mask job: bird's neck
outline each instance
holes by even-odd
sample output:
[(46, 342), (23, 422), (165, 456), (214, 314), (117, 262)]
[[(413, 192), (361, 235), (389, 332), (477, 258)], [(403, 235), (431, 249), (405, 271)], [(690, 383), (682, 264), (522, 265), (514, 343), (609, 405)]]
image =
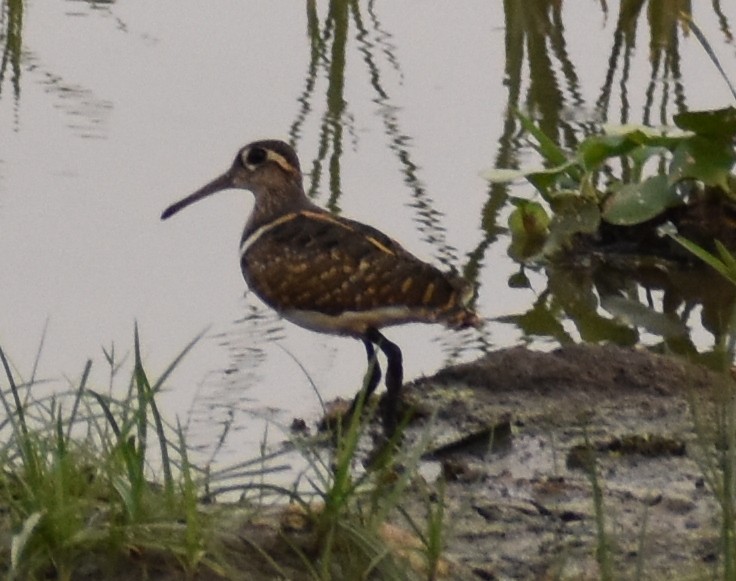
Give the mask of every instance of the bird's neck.
[(306, 195), (301, 184), (295, 182), (278, 188), (265, 188), (253, 191), (255, 198), (255, 205), (243, 231), (243, 239), (247, 238), (256, 229), (277, 219), (286, 214), (303, 210), (322, 211), (319, 207), (312, 203)]

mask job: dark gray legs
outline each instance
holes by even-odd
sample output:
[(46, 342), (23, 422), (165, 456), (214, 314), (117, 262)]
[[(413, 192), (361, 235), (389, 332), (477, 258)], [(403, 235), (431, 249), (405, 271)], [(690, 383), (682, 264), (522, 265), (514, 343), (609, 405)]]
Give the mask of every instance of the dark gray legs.
[(364, 395), (358, 394), (351, 407), (351, 413), (355, 411), (359, 398), (364, 396), (364, 401), (368, 401), (380, 382), (381, 376), (381, 370), (374, 349), (374, 344), (384, 353), (387, 359), (386, 377), (385, 381), (387, 392), (383, 418), (384, 428), (387, 436), (392, 436), (397, 425), (399, 397), (403, 381), (403, 363), (401, 350), (398, 346), (387, 339), (377, 329), (371, 328), (367, 332), (363, 341), (366, 351), (369, 367), (364, 389)]

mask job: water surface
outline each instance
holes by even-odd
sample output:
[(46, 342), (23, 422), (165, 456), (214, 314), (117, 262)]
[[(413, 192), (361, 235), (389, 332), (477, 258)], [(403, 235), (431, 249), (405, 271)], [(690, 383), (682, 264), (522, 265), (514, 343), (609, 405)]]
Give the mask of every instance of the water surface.
[[(356, 392), (365, 366), (363, 347), (357, 341), (312, 334), (280, 320), (245, 289), (238, 266), (237, 241), (253, 200), (247, 192), (226, 192), (161, 223), (160, 211), (227, 168), (240, 145), (264, 137), (292, 140), (300, 155), (310, 197), (328, 209), (379, 227), (421, 257), (446, 268), (457, 268), (479, 286), (477, 309), (488, 322), (483, 331), (456, 333), (434, 326), (411, 325), (386, 332), (404, 349), (406, 378), (432, 373), (445, 364), (470, 359), (491, 349), (524, 341), (548, 349), (561, 340), (589, 340), (582, 319), (605, 331), (615, 317), (601, 305), (600, 289), (571, 279), (549, 280), (544, 269), (525, 271), (530, 286), (518, 288), (511, 283), (521, 267), (509, 257), (506, 229), (510, 195), (533, 197), (530, 186), (490, 186), (481, 175), (490, 168), (537, 163), (510, 110), (527, 110), (553, 138), (570, 147), (603, 122), (662, 124), (680, 110), (727, 106), (733, 99), (700, 45), (674, 21), (675, 9), (691, 9), (732, 79), (736, 78), (732, 31), (736, 5), (644, 2), (599, 3), (513, 2), (344, 2), (168, 1), (90, 2), (86, 1), (2, 2), (4, 62), (0, 87), (0, 262), (4, 270), (0, 307), (0, 342), (21, 374), (29, 375), (46, 328), (39, 376), (74, 381), (88, 356), (95, 359), (93, 381), (105, 386), (108, 374), (101, 351), (114, 345), (119, 358), (132, 349), (133, 323), (138, 322), (149, 373), (159, 374), (196, 333), (207, 332), (178, 369), (160, 403), (170, 416), (190, 417), (190, 441), (208, 455), (225, 426), (233, 426), (222, 461), (255, 449), (264, 433), (264, 417), (275, 423), (268, 435), (275, 441), (294, 415), (313, 420), (320, 410), (312, 382), (326, 399)], [(696, 348), (710, 350), (719, 338), (701, 323), (697, 303), (687, 319)], [(524, 315), (540, 309), (553, 318), (558, 332), (523, 324)], [(647, 345), (662, 340), (633, 323), (628, 341)], [(574, 288), (585, 299), (576, 304), (561, 288)], [(654, 289), (651, 303), (661, 306), (664, 292)], [(576, 319), (576, 306), (585, 303), (585, 317)]]

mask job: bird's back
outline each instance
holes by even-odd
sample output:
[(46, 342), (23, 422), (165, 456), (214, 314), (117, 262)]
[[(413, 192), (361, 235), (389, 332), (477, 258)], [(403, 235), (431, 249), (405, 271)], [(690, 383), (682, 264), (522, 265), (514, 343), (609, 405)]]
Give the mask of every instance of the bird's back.
[(286, 318), (302, 326), (322, 332), (360, 336), (370, 327), (378, 328), (408, 322), (440, 322), (452, 327), (478, 326), (479, 318), (468, 306), (474, 294), (473, 287), (456, 275), (445, 273), (415, 257), (389, 237), (372, 227), (321, 211), (309, 209), (287, 213), (246, 234), (241, 245), (241, 265), (246, 282), (257, 295)]

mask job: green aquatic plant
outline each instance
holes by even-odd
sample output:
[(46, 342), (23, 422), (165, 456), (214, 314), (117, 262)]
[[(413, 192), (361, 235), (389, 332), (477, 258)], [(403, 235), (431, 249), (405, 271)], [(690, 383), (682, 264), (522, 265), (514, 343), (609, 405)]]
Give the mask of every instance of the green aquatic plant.
[[(674, 126), (624, 125), (609, 125), (588, 136), (569, 153), (560, 147), (540, 125), (516, 109), (522, 127), (534, 140), (533, 145), (544, 162), (544, 169), (520, 170), (497, 169), (486, 174), (491, 183), (504, 183), (523, 177), (533, 185), (552, 214), (550, 219), (544, 205), (534, 200), (511, 198), (516, 207), (509, 220), (512, 243), (511, 253), (520, 261), (539, 254), (549, 257), (569, 249), (581, 235), (598, 246), (603, 239), (633, 239), (640, 251), (652, 242), (654, 230), (664, 222), (686, 223), (690, 226), (689, 235), (710, 246), (719, 229), (731, 229), (718, 215), (724, 209), (736, 209), (736, 179), (733, 172), (736, 158), (733, 142), (736, 135), (736, 108), (730, 107), (716, 110), (694, 111), (680, 110), (673, 118)], [(736, 91), (708, 40), (687, 11), (675, 11), (670, 8), (667, 19), (670, 29), (678, 23), (693, 33), (735, 98)]]
[(736, 203), (736, 180), (733, 173), (736, 156), (732, 143), (736, 130), (736, 108), (730, 107), (721, 110), (687, 112), (674, 116), (675, 127), (653, 128), (638, 126), (607, 127), (599, 134), (588, 137), (569, 155), (547, 137), (529, 118), (518, 113), (524, 128), (536, 140), (536, 149), (549, 167), (542, 169), (513, 171), (503, 170), (490, 172), (487, 176), (491, 181), (508, 181), (522, 177), (535, 187), (543, 202), (517, 198), (509, 221), (513, 244), (525, 258), (537, 252), (550, 256), (570, 247), (577, 235), (595, 236), (604, 227), (630, 227), (650, 223), (655, 227), (677, 215), (672, 212), (718, 201), (727, 204)]

